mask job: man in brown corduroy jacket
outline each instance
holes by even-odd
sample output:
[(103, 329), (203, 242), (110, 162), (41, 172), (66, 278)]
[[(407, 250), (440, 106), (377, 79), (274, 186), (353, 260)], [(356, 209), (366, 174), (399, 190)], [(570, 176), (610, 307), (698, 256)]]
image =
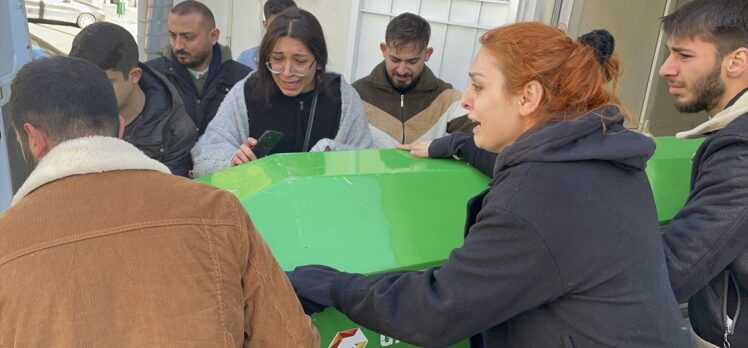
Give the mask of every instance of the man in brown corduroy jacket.
[(35, 168), (13, 199), (12, 206), (0, 215), (0, 347), (319, 347), (319, 334), (304, 313), (286, 277), (240, 203), (230, 193), (169, 174), (169, 169), (116, 136), (123, 130), (111, 84), (99, 68), (83, 60), (59, 57), (31, 62), (19, 72), (11, 87), (12, 120), (26, 160)]

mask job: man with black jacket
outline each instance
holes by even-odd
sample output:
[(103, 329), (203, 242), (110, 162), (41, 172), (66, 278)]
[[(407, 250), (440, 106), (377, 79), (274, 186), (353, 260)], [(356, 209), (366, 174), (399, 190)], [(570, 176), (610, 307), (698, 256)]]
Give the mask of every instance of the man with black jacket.
[(176, 86), (185, 105), (186, 110), (199, 129), (199, 135), (203, 134), (209, 123), (213, 118), (225, 96), (234, 84), (248, 75), (252, 69), (231, 59), (231, 53), (228, 47), (218, 44), (219, 30), (216, 26), (213, 14), (205, 5), (197, 1), (187, 0), (172, 7), (168, 22), (171, 50), (162, 56), (147, 62), (150, 67), (163, 74)]
[(190, 151), (197, 139), (197, 128), (186, 112), (183, 104), (175, 88), (165, 77), (138, 61), (138, 50), (136, 42), (130, 33), (121, 26), (106, 22), (99, 22), (91, 25), (82, 30), (73, 40), (70, 56), (84, 59), (98, 66), (105, 71), (114, 88), (121, 118), (125, 120), (124, 140), (134, 145), (148, 156), (166, 165), (173, 174), (187, 176), (192, 166)]
[(675, 106), (679, 111), (689, 113), (706, 110), (711, 118), (692, 130), (676, 134), (678, 138), (706, 137), (693, 158), (690, 191), (686, 204), (670, 223), (663, 235), (669, 274), (675, 296), (680, 301), (689, 300), (689, 317), (695, 332), (702, 338), (718, 346), (748, 347), (748, 92), (748, 1), (724, 0), (694, 0), (663, 19), (663, 29), (668, 38), (667, 45), (671, 53), (660, 69), (659, 74), (668, 79), (669, 91), (675, 98)]

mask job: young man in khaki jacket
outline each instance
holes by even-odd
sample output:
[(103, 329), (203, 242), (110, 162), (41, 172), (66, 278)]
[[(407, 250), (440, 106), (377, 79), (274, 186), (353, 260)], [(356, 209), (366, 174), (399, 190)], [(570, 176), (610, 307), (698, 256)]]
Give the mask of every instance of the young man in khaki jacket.
[(448, 83), (436, 77), (426, 64), (433, 52), (433, 48), (428, 46), (430, 35), (430, 25), (423, 17), (410, 13), (403, 13), (392, 19), (386, 28), (385, 41), (379, 45), (384, 59), (366, 76), (353, 83), (363, 102), (373, 139), (375, 148), (392, 148), (399, 144), (409, 144), (430, 141), (456, 131), (471, 132), (474, 123), (466, 118), (467, 112), (460, 104), (461, 92), (455, 89)]
[(167, 167), (143, 154), (132, 145), (116, 137), (124, 131), (113, 89), (102, 69), (80, 59), (59, 57), (31, 62), (21, 69), (11, 87), (12, 120), (25, 157), (34, 170), (12, 200), (12, 206), (0, 215), (0, 346), (113, 347), (319, 347), (319, 335), (299, 304), (286, 277), (239, 202), (231, 193), (169, 174)]

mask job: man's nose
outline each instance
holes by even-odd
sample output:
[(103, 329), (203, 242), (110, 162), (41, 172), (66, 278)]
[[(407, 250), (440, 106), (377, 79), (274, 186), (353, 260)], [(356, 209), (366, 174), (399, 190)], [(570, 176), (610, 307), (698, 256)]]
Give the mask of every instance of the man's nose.
[(182, 41), (179, 37), (175, 37), (177, 38), (172, 39), (172, 44), (173, 48), (175, 51), (180, 50), (184, 48), (184, 45)]
[(406, 63), (401, 63), (397, 65), (396, 72), (401, 75), (405, 75), (408, 71), (408, 68)]
[(677, 75), (677, 68), (673, 61), (673, 57), (674, 56), (670, 55), (661, 66), (659, 70), (659, 75), (662, 77), (670, 76), (674, 76)]

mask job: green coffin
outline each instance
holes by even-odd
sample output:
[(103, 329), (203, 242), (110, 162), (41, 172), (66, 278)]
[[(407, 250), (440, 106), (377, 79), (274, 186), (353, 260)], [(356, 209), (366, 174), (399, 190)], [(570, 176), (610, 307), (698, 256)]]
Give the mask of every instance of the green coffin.
[(671, 136), (655, 138), (657, 148), (655, 153), (648, 163), (646, 171), (653, 191), (660, 224), (664, 225), (668, 223), (680, 209), (688, 197), (692, 159), (703, 139), (679, 140)]
[[(360, 151), (282, 154), (270, 156), (254, 162), (196, 179), (230, 191), (239, 198), (285, 271), (304, 264), (325, 264), (348, 272), (373, 273), (401, 269), (423, 269), (443, 263), (452, 249), (461, 246), (467, 200), (487, 188), (489, 178), (462, 162), (450, 159), (414, 159), (406, 151), (390, 150), (366, 150)], [(667, 223), (687, 198), (691, 158), (700, 141), (678, 141), (670, 137), (657, 138), (658, 148), (647, 169), (655, 195), (660, 222)], [(323, 347), (328, 347), (340, 332), (358, 328), (368, 342), (366, 347), (411, 347), (406, 344), (366, 329), (352, 322), (333, 308), (311, 317), (320, 332)], [(466, 341), (456, 347), (468, 347)]]

